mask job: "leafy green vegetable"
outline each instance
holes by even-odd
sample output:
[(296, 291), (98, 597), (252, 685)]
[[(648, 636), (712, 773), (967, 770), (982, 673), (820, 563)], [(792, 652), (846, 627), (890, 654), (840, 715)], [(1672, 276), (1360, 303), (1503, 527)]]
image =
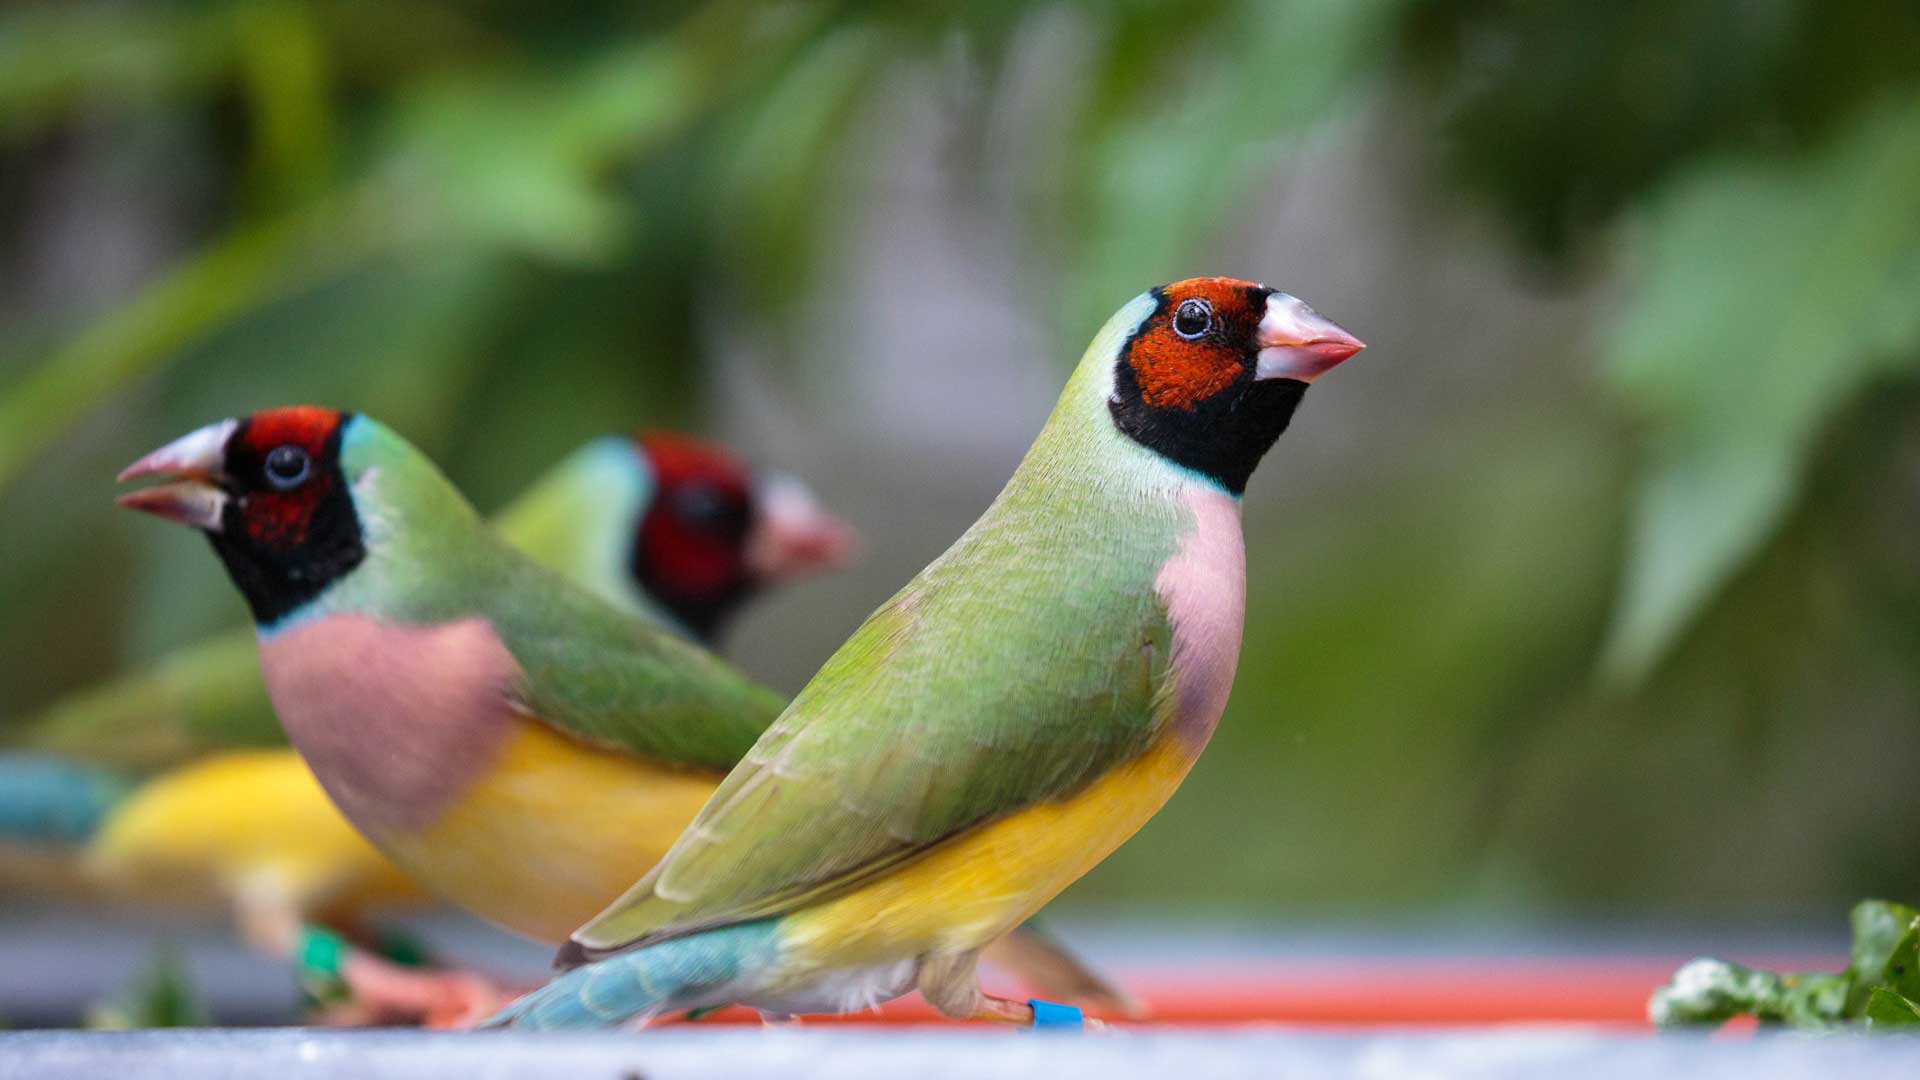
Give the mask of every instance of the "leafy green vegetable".
[(1840, 974), (1779, 974), (1706, 958), (1688, 962), (1649, 1000), (1649, 1018), (1657, 1025), (1668, 1028), (1717, 1024), (1747, 1014), (1767, 1023), (1808, 1030), (1860, 1025), (1875, 1030), (1920, 1024), (1920, 911), (1890, 902), (1864, 900), (1852, 912), (1854, 935), (1851, 964)]
[(1882, 988), (1874, 988), (1870, 994), (1865, 1013), (1865, 1019), (1869, 1027), (1876, 1030), (1920, 1027), (1920, 1007), (1912, 1000)]

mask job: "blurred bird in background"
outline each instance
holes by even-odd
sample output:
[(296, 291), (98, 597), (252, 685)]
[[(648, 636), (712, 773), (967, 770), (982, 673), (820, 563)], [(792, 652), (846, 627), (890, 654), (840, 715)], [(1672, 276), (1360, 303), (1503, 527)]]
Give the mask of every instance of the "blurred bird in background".
[[(209, 640), (56, 706), (37, 722), (6, 734), (13, 751), (0, 760), (0, 871), (70, 880), (66, 895), (93, 885), (118, 900), (233, 911), (248, 942), (276, 956), (292, 954), (306, 924), (320, 925), (359, 944), (411, 948), (366, 921), (378, 909), (430, 899), (344, 822), (285, 739), (261, 682), (251, 634)], [(722, 446), (678, 434), (650, 431), (592, 442), (557, 465), (492, 521), (502, 539), (622, 610), (711, 644), (739, 606), (766, 588), (843, 565), (855, 548), (854, 530), (821, 507), (802, 482), (775, 471), (758, 476)], [(354, 959), (358, 987), (378, 990), (340, 1001), (342, 987), (315, 969), (310, 989), (334, 1006), (328, 1015), (390, 1022), (431, 1013), (437, 991), (476, 984), (417, 977), (365, 956)]]

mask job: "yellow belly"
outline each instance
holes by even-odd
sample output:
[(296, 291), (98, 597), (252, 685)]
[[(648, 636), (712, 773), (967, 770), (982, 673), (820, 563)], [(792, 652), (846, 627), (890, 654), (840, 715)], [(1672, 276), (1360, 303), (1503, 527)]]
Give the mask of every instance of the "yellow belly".
[(229, 904), (242, 890), (269, 890), (309, 913), (322, 906), (348, 909), (425, 899), (424, 895), (340, 816), (297, 754), (287, 749), (220, 754), (155, 778), (130, 795), (116, 809), (88, 850), (88, 866), (111, 886), (135, 896), (204, 904)]
[(575, 742), (534, 721), (521, 722), (495, 767), (423, 831), (385, 839), (394, 857), (430, 888), (492, 922), (537, 940), (556, 944), (606, 906), (659, 860), (709, 797), (719, 778), (708, 774), (671, 770)]
[(982, 947), (1024, 921), (1133, 835), (1171, 797), (1197, 757), (1195, 750), (1171, 736), (1067, 800), (1034, 806), (960, 837), (899, 870), (838, 899), (790, 916), (781, 932), (797, 969), (885, 963), (931, 952), (962, 952)]

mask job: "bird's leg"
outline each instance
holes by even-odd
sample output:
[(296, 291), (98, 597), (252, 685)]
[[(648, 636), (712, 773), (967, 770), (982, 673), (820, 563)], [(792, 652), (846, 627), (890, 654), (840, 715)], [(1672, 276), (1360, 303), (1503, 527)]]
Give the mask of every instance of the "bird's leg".
[(1033, 1007), (1027, 1003), (976, 992), (976, 1000), (970, 1014), (965, 1018), (1012, 1024), (1024, 1027), (1032, 1025), (1035, 1013)]
[[(916, 980), (917, 987), (926, 1001), (945, 1016), (956, 1019), (989, 1019), (1012, 1023), (1031, 1022), (1031, 1010), (1017, 1003), (990, 998), (979, 989), (977, 978), (978, 949), (960, 953), (933, 953), (922, 957)], [(1025, 1015), (1019, 1015), (1019, 1009), (1026, 1009)]]
[(1146, 1011), (1137, 1000), (1089, 968), (1074, 954), (1031, 921), (986, 946), (981, 957), (988, 964), (1015, 976), (1026, 988), (1052, 1000), (1074, 1002), (1097, 1012), (1134, 1019), (1142, 1018)]
[(253, 950), (270, 955), (287, 956), (295, 949), (304, 921), (300, 904), (291, 888), (282, 875), (275, 873), (261, 873), (246, 877), (230, 890), (234, 916), (240, 936)]
[[(977, 977), (978, 949), (962, 953), (930, 954), (922, 958), (916, 985), (927, 1002), (944, 1015), (957, 1019), (980, 1020), (1024, 1026), (1075, 1026), (1063, 1022), (1062, 1013), (1071, 1013), (1077, 1018), (1078, 1010), (1046, 1003), (1018, 1001), (986, 994), (979, 988)], [(1099, 1021), (1083, 1021), (1089, 1029), (1103, 1028)]]
[(412, 1023), (435, 1029), (465, 1029), (492, 1014), (516, 996), (482, 975), (458, 970), (424, 970), (391, 961), (368, 950), (350, 944), (331, 931), (311, 925), (304, 930), (294, 956), (304, 985), (332, 993), (314, 993), (323, 1004), (317, 1019), (332, 1026), (377, 1026)]
[(303, 906), (279, 875), (260, 875), (244, 881), (234, 891), (235, 913), (242, 936), (254, 950), (293, 962), (307, 995), (317, 1004), (321, 1022), (342, 1027), (416, 1022), (435, 1027), (462, 1027), (490, 1015), (513, 996), (478, 974), (458, 971), (426, 971), (393, 962), (352, 943), (335, 931), (309, 923), (302, 915)]
[(349, 947), (340, 967), (340, 978), (350, 993), (350, 1002), (372, 1016), (374, 1023), (413, 1022), (431, 1028), (452, 1029), (468, 1027), (494, 1014), (518, 995), (497, 986), (492, 980), (472, 972), (456, 970), (425, 971), (398, 964), (363, 949)]

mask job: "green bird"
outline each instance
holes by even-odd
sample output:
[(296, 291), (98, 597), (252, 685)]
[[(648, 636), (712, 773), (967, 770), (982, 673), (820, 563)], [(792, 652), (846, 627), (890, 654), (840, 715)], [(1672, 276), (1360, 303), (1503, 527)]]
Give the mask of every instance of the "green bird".
[[(855, 541), (852, 530), (820, 506), (803, 484), (783, 472), (753, 472), (720, 445), (671, 432), (645, 431), (633, 437), (609, 436), (587, 444), (559, 463), (492, 520), (503, 539), (613, 604), (711, 645), (741, 606), (770, 588), (844, 563)], [(114, 680), (63, 699), (0, 738), (10, 748), (58, 755), (77, 762), (143, 772), (174, 766), (211, 753), (250, 747), (281, 747), (286, 741), (261, 683), (252, 634), (240, 629), (170, 653)], [(0, 792), (0, 819), (8, 812)]]
[(870, 617), (820, 670), (728, 776), (669, 853), (614, 904), (574, 933), (557, 960), (568, 971), (497, 1016), (495, 1024), (527, 1028), (601, 1026), (734, 1002), (782, 1015), (864, 1009), (916, 989), (944, 1015), (1019, 1023), (1078, 1022), (1077, 1011), (985, 995), (975, 977), (979, 953), (1121, 845), (1169, 799), (1209, 739), (1226, 705), (1241, 645), (1245, 564), (1239, 498), (1254, 467), (1283, 431), (1310, 383), (1363, 345), (1293, 297), (1247, 281), (1196, 278), (1146, 292), (1123, 307), (1094, 338), (1044, 429), (996, 501), (955, 544)]
[[(233, 915), (243, 938), (275, 958), (326, 949), (341, 933), (369, 943), (394, 939), (368, 922), (374, 911), (432, 900), (341, 819), (281, 732), (261, 681), (252, 634), (243, 632), (188, 648), (60, 706), (16, 741), (37, 751), (0, 754), (0, 873), (11, 886), (37, 887), (68, 898), (113, 899)], [(777, 472), (757, 475), (722, 446), (670, 432), (649, 431), (593, 441), (565, 459), (494, 520), (503, 539), (632, 614), (709, 642), (739, 605), (769, 587), (843, 563), (854, 543), (852, 529), (823, 509), (800, 482)], [(332, 1002), (328, 1017), (387, 1022), (419, 1018), (451, 990), (480, 991), (478, 978), (416, 976), (361, 959), (352, 995), (325, 971), (308, 972), (316, 997)]]
[[(613, 607), (520, 552), (491, 530), (427, 458), (369, 416), (298, 406), (212, 424), (153, 452), (121, 475), (173, 480), (122, 496), (121, 504), (203, 530), (252, 612), (266, 689), (292, 744), (343, 816), (406, 874), (435, 893), (526, 937), (555, 942), (610, 902), (661, 855), (783, 706), (785, 700), (664, 627)], [(1098, 990), (1103, 986), (1043, 939), (1024, 936), (1007, 960), (1020, 973), (1041, 984), (1061, 971)]]

